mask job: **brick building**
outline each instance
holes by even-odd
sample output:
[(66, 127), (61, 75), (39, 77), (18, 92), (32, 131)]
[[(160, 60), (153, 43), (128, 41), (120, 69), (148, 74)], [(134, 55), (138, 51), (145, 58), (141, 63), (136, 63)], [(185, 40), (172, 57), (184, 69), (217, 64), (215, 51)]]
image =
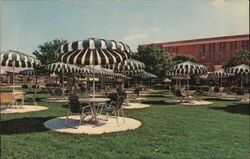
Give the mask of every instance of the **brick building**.
[(219, 69), (224, 63), (226, 61), (232, 56), (232, 54), (241, 49), (248, 49), (249, 51), (249, 34), (245, 34), (241, 35), (226, 36), (220, 37), (207, 38), (199, 39), (187, 40), (168, 42), (156, 43), (141, 45), (138, 47), (142, 47), (146, 45), (155, 45), (159, 46), (163, 49), (167, 56), (171, 58), (179, 54), (186, 54), (194, 56), (201, 63), (207, 66), (209, 71), (211, 71)]

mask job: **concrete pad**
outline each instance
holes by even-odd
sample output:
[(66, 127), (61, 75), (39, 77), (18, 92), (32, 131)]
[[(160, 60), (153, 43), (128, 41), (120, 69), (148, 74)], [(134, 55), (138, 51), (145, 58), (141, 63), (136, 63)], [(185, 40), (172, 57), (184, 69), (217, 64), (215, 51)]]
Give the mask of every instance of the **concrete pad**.
[(201, 101), (192, 100), (189, 102), (184, 102), (180, 104), (184, 105), (188, 105), (192, 106), (199, 105), (206, 105), (213, 104), (213, 102), (207, 101), (203, 101), (205, 100)]
[(219, 99), (227, 101), (235, 101), (240, 100), (235, 98), (235, 97), (223, 97), (219, 98)]
[(163, 95), (163, 97), (168, 98), (173, 98), (175, 96), (173, 95)]
[(124, 117), (118, 117), (118, 121), (119, 125), (117, 124), (116, 117), (112, 116), (111, 115), (107, 121), (100, 119), (96, 122), (95, 123), (88, 121), (91, 119), (91, 115), (84, 118), (80, 127), (78, 127), (80, 118), (79, 115), (71, 115), (73, 116), (69, 116), (69, 119), (67, 125), (65, 125), (66, 116), (62, 117), (55, 118), (47, 121), (44, 124), (45, 127), (52, 130), (53, 131), (64, 133), (75, 134), (83, 134), (94, 135), (108, 133), (126, 131), (135, 129), (141, 126), (141, 122), (137, 120), (130, 118), (126, 118), (125, 116), (125, 124), (123, 118)]
[(250, 104), (250, 99), (242, 99), (242, 101), (241, 99), (239, 103), (242, 104)]
[(133, 99), (135, 98), (130, 98), (129, 101), (131, 102), (135, 102), (136, 100), (136, 102), (148, 99), (146, 98), (139, 98)]
[(130, 103), (127, 105), (123, 105), (123, 109), (138, 109), (150, 107), (151, 106), (147, 104), (137, 103)]
[(177, 104), (181, 103), (181, 100), (165, 100), (164, 102), (168, 104)]
[(5, 114), (18, 113), (22, 113), (31, 112), (38, 111), (47, 110), (48, 108), (48, 107), (33, 105), (23, 105), (21, 106), (15, 106), (8, 108), (2, 108), (1, 110), (1, 114)]

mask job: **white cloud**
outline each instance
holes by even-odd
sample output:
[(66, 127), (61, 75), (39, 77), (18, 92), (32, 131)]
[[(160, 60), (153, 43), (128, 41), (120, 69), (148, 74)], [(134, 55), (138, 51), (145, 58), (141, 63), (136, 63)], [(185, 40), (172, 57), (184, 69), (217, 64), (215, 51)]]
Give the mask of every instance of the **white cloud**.
[(142, 34), (136, 34), (127, 36), (122, 39), (126, 41), (131, 41), (144, 39), (149, 37), (148, 34), (144, 33), (140, 33)]

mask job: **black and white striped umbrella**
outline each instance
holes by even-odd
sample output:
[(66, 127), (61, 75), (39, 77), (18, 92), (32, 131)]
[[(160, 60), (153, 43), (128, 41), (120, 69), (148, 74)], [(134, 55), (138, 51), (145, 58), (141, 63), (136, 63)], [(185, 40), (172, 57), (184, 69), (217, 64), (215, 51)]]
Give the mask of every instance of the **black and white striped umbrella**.
[(223, 70), (225, 69), (221, 69), (213, 72), (208, 73), (208, 78), (211, 79), (217, 79), (226, 78), (230, 76), (231, 75)]
[[(57, 51), (57, 56), (59, 61), (71, 64), (86, 65), (93, 65), (93, 69), (95, 65), (106, 65), (118, 63), (123, 61), (129, 58), (130, 54), (130, 48), (126, 45), (121, 42), (119, 42), (112, 40), (108, 40), (92, 38), (90, 38), (86, 40), (77, 41), (70, 43), (63, 44)], [(95, 97), (95, 80), (93, 80), (93, 97)], [(94, 77), (95, 73), (94, 75), (93, 73), (93, 79)]]
[(33, 76), (37, 75), (37, 71), (33, 69), (26, 69), (19, 72), (22, 76), (23, 75)]
[(81, 67), (80, 70), (80, 75), (86, 76), (90, 76), (94, 74), (98, 75), (100, 73), (98, 71), (90, 67)]
[(40, 60), (36, 59), (36, 58), (26, 54), (20, 52), (15, 50), (9, 50), (9, 51), (1, 53), (0, 59), (1, 65), (2, 66), (16, 67), (29, 68), (37, 67), (41, 66), (41, 64)]
[(66, 74), (76, 74), (81, 72), (81, 71), (80, 67), (73, 65), (67, 64), (60, 62), (56, 62), (58, 63), (53, 63), (45, 66), (45, 69), (51, 72)]
[(178, 75), (192, 75), (199, 76), (207, 73), (207, 69), (204, 65), (196, 64), (190, 61), (185, 61), (187, 62), (180, 63), (173, 66), (169, 69), (169, 73), (171, 74)]
[(249, 66), (245, 65), (246, 64), (242, 64), (234, 67), (231, 67), (227, 69), (226, 68), (226, 72), (234, 75), (245, 75), (249, 74), (250, 70)]
[(127, 76), (141, 76), (144, 72), (145, 71), (141, 69), (139, 70), (129, 70), (125, 71), (121, 70), (114, 70), (115, 73), (118, 73), (123, 74)]
[(145, 65), (143, 62), (133, 59), (129, 58), (131, 59), (128, 59), (122, 62), (116, 64), (110, 65), (105, 65), (102, 67), (115, 70), (126, 71), (134, 70), (145, 69), (146, 66)]
[(156, 78), (157, 78), (157, 76), (151, 73), (144, 71), (141, 77), (145, 79)]
[(130, 54), (130, 48), (126, 45), (121, 42), (119, 42), (112, 40), (96, 39), (94, 38), (90, 38), (86, 40), (82, 40), (64, 44), (57, 50), (58, 60), (65, 63), (83, 65), (81, 64), (88, 65), (102, 65), (113, 64), (121, 62), (129, 58)]

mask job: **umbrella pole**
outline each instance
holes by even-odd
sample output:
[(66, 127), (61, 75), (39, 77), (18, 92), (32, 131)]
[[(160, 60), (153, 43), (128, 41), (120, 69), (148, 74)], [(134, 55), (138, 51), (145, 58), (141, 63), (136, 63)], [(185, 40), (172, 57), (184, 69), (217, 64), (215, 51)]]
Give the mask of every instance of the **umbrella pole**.
[(222, 78), (220, 78), (220, 87), (222, 87)]
[[(93, 98), (95, 98), (95, 73), (93, 73)], [(94, 69), (94, 63), (93, 65), (93, 71)]]
[(14, 87), (14, 67), (15, 63), (16, 62), (12, 61), (12, 70), (13, 68), (12, 77), (12, 83), (13, 89), (12, 87), (13, 94), (15, 90)]
[(189, 100), (189, 79), (187, 79), (187, 96)]
[(36, 74), (35, 87), (33, 98), (33, 101), (34, 105), (37, 105), (36, 98), (35, 100), (37, 89), (37, 76)]
[(243, 87), (243, 75), (241, 73), (241, 91)]
[(63, 69), (62, 76), (62, 90), (61, 99), (64, 95), (64, 71)]

